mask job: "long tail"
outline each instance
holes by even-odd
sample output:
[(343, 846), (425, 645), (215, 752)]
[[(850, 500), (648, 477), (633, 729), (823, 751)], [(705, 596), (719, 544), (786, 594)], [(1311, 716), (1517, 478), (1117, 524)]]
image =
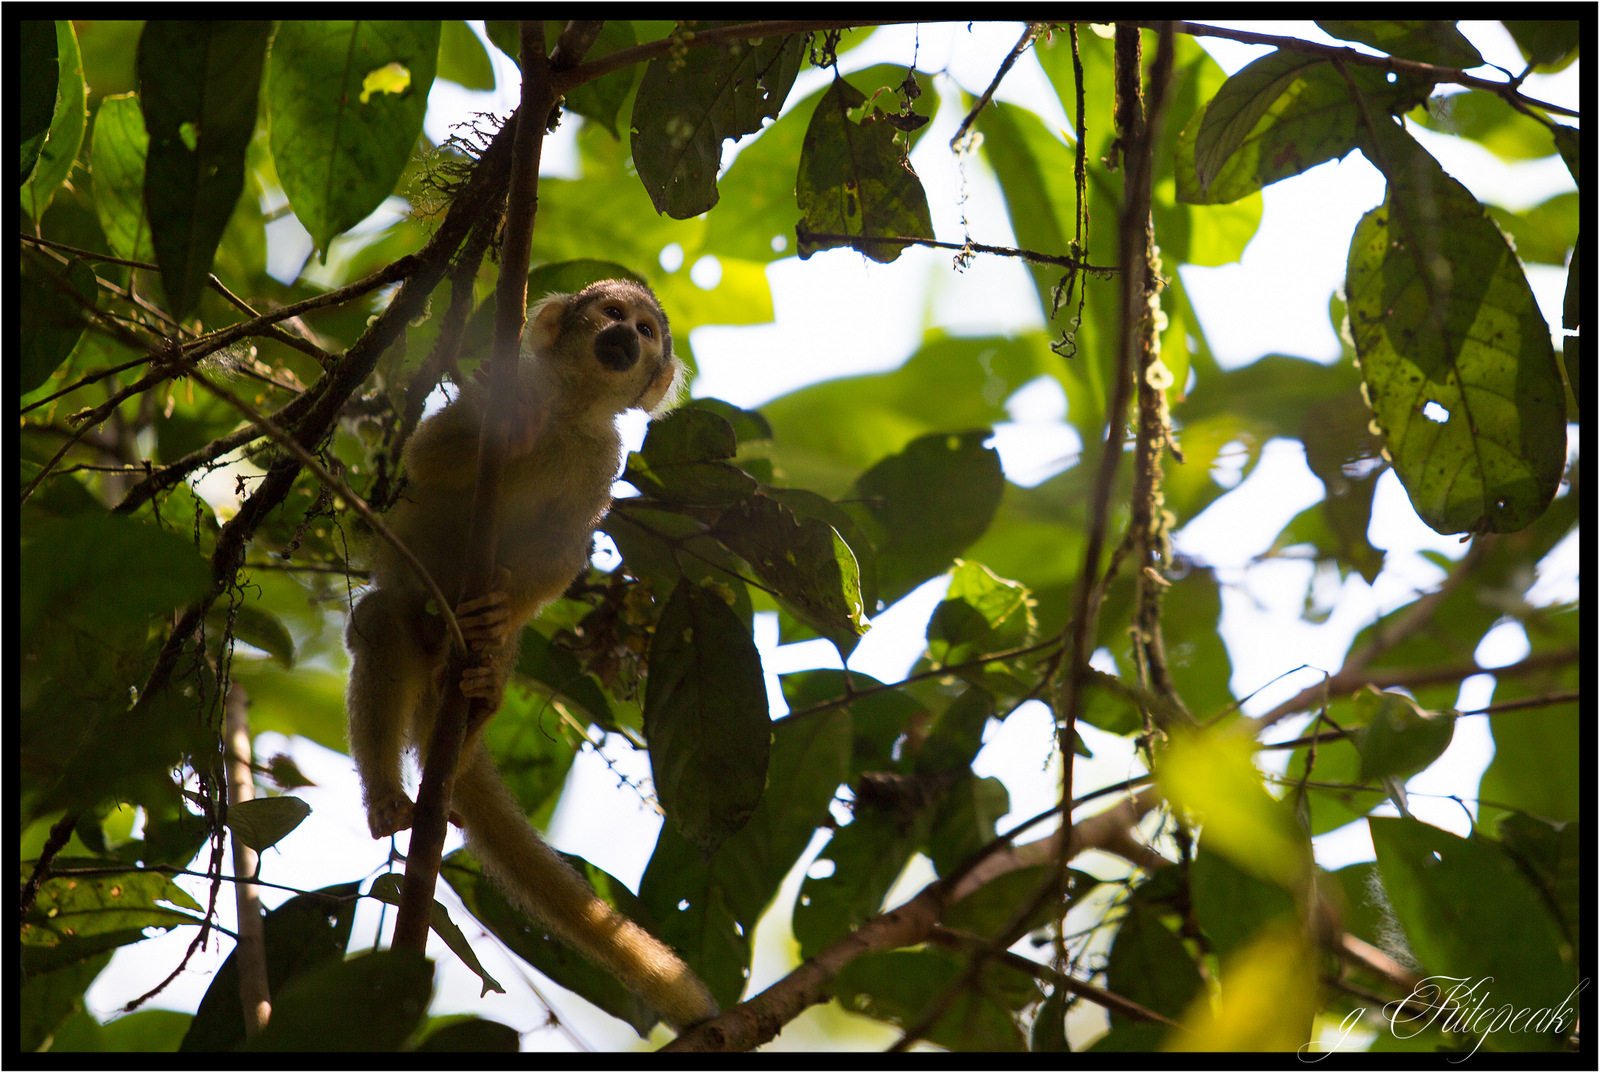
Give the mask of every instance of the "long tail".
[(464, 821), (468, 848), (517, 905), (613, 974), (657, 1010), (670, 1025), (680, 1030), (716, 1015), (720, 1010), (701, 980), (668, 946), (601, 900), (569, 864), (536, 833), (481, 746), (464, 759), (458, 774), (452, 804)]

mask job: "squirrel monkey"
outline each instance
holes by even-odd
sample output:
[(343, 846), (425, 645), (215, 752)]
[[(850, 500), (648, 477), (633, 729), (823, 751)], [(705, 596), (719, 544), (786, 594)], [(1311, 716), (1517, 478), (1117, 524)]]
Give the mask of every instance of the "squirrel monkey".
[[(493, 593), (461, 604), (456, 613), (464, 635), (480, 662), (463, 674), (462, 691), (494, 711), (517, 657), (521, 627), (585, 569), (595, 528), (608, 507), (623, 448), (613, 419), (632, 407), (659, 414), (675, 402), (684, 371), (673, 352), (667, 319), (649, 288), (627, 280), (606, 280), (572, 295), (552, 294), (532, 308), (522, 339), (516, 421), (507, 453), (495, 555), (500, 572)], [(534, 830), (476, 736), (465, 744), (450, 807), (465, 829), (468, 847), (519, 906), (617, 976), (679, 1029), (717, 1015), (717, 1006), (702, 982), (666, 945), (607, 905)], [(447, 632), (415, 574), (386, 542), (373, 548), (373, 588), (355, 605), (345, 636), (353, 661), (347, 697), (351, 754), (361, 777), (371, 833), (377, 839), (411, 826), (414, 805), (401, 784), (401, 756), (408, 744), (424, 754), (430, 741), (448, 647)], [(410, 483), (387, 522), (445, 592), (459, 592), (463, 565), (458, 549), (473, 502), (484, 387), (474, 381), (454, 401), (422, 424), (403, 452)]]

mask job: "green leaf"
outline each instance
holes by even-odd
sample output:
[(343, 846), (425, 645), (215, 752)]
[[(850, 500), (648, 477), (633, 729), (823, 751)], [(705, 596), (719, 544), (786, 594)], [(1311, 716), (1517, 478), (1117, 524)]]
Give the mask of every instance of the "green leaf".
[(1025, 586), (999, 577), (982, 564), (957, 559), (945, 600), (936, 608), (927, 628), (929, 658), (939, 665), (963, 662), (983, 653), (994, 652), (1023, 645), (1032, 639), (1036, 627), (1031, 610), (1031, 596)]
[[(517, 955), (551, 979), (628, 1024), (643, 1037), (658, 1020), (657, 1015), (612, 974), (555, 937), (512, 905), (463, 849), (445, 856), (439, 874), (462, 899), (469, 913)], [(652, 931), (649, 914), (635, 896), (618, 880), (578, 857), (562, 854), (594, 888), (597, 895), (629, 919)]]
[(1175, 734), (1156, 768), (1163, 791), (1174, 805), (1197, 813), (1204, 826), (1204, 837), (1215, 849), (1252, 874), (1294, 891), (1303, 888), (1310, 864), (1310, 845), (1284, 804), (1269, 795), (1253, 762), (1254, 741), (1235, 732), (1218, 732)]
[(19, 394), (26, 394), (42, 386), (71, 355), (86, 327), (86, 310), (97, 307), (98, 287), (93, 270), (75, 257), (64, 266), (38, 252), (28, 252), (21, 259), (19, 319), (22, 349), (19, 354)]
[(1367, 20), (1363, 21), (1317, 20), (1316, 24), (1331, 36), (1343, 40), (1358, 41), (1393, 56), (1438, 66), (1468, 69), (1482, 65), (1484, 61), (1478, 51), (1460, 32), (1453, 21), (1407, 20)]
[[(834, 980), (835, 996), (843, 1008), (905, 1028), (919, 1021), (924, 1011), (948, 990), (961, 984), (965, 970), (965, 959), (953, 953), (933, 948), (870, 953), (849, 962)], [(1025, 1052), (1024, 1036), (1010, 1013), (1014, 1000), (1007, 992), (1024, 991), (1037, 1001), (1037, 987), (1014, 969), (991, 961), (975, 982), (959, 989), (955, 999), (924, 1035), (928, 1041), (958, 1052)]]
[[(565, 107), (575, 113), (593, 121), (604, 127), (614, 139), (619, 137), (618, 124), (619, 112), (639, 77), (638, 65), (630, 65), (577, 87), (565, 96)], [(638, 44), (633, 25), (625, 20), (610, 19), (604, 22), (600, 33), (584, 59), (589, 63)]]
[(19, 178), (24, 182), (36, 163), (53, 119), (60, 79), (56, 27), (50, 20), (24, 20), (17, 22), (16, 29), (19, 48), (20, 101), (18, 138), (21, 144), (21, 169)]
[[(1577, 246), (1577, 237), (1574, 231), (1574, 245), (1572, 257), (1568, 266), (1567, 286), (1564, 294), (1562, 324), (1563, 329), (1575, 331), (1581, 326), (1583, 294), (1580, 283), (1579, 261), (1580, 255)], [(1577, 382), (1574, 378), (1571, 382), (1576, 396)]]
[[(55, 970), (26, 975), (17, 998), (17, 1020), (20, 1049), (29, 1052), (36, 1051), (50, 1041), (52, 1033), (76, 1011), (82, 1010), (84, 993), (112, 958), (112, 951), (106, 950)], [(136, 932), (126, 942), (136, 941), (140, 934)]]
[[(1198, 203), (1227, 203), (1331, 159), (1340, 158), (1355, 147), (1362, 114), (1344, 77), (1328, 62), (1306, 53), (1280, 50), (1254, 61), (1234, 74), (1186, 128), (1177, 146), (1177, 200)], [(1426, 96), (1427, 84), (1402, 75), (1391, 85), (1380, 70), (1351, 67), (1347, 74), (1361, 89), (1369, 108), (1390, 112), (1407, 110)], [(1193, 166), (1188, 165), (1192, 130)]]
[[(1163, 924), (1157, 910), (1142, 899), (1135, 898), (1130, 903), (1113, 942), (1106, 966), (1107, 987), (1110, 991), (1175, 1020), (1181, 1018), (1190, 1004), (1202, 991), (1203, 984), (1197, 964), (1180, 939)], [(1111, 1016), (1113, 1027), (1125, 1021), (1124, 1016), (1113, 1011)]]
[(1580, 136), (1577, 129), (1567, 126), (1557, 124), (1552, 127), (1552, 136), (1557, 149), (1575, 182), (1582, 185), (1579, 177), (1580, 165)]
[(293, 667), (295, 651), (293, 635), (278, 617), (265, 609), (260, 603), (252, 601), (239, 604), (233, 610), (233, 631), (235, 637), (269, 654), (282, 668), (289, 669)]
[(1579, 823), (1551, 824), (1522, 812), (1513, 812), (1502, 818), (1498, 827), (1502, 847), (1537, 889), (1561, 926), (1570, 946), (1576, 951), (1584, 920), (1581, 884), (1584, 844)]
[[(1478, 796), (1485, 801), (1521, 810), (1555, 823), (1580, 820), (1588, 787), (1580, 765), (1584, 752), (1580, 704), (1572, 702), (1523, 711), (1513, 711), (1489, 717), (1497, 751), (1479, 784)], [(1542, 683), (1536, 678), (1525, 685), (1502, 679), (1496, 688), (1496, 701), (1539, 695), (1527, 686), (1577, 690), (1580, 682), (1576, 668), (1568, 668), (1559, 684), (1547, 679)]]
[[(132, 871), (109, 875), (87, 876), (58, 875), (44, 881), (21, 927), (23, 966), (30, 972), (49, 972), (107, 949), (143, 938), (142, 928), (166, 929), (196, 923), (204, 909), (166, 876)], [(54, 866), (61, 870), (114, 867), (120, 862), (88, 858), (58, 858)], [(178, 911), (157, 902), (168, 902), (198, 915)], [(22, 874), (31, 873), (31, 861)]]
[[(1560, 955), (1561, 934), (1551, 914), (1529, 882), (1497, 846), (1483, 839), (1466, 840), (1411, 819), (1369, 817), (1368, 822), (1385, 888), (1411, 948), (1428, 973), (1465, 978), (1465, 988), (1479, 983), (1476, 993), (1490, 1009), (1509, 1003), (1514, 1010), (1553, 1010), (1562, 1003), (1576, 981)], [(1553, 1049), (1566, 1032), (1543, 1034), (1525, 1027), (1518, 1031), (1489, 1035), (1500, 1049)]]
[(907, 817), (870, 802), (858, 802), (852, 822), (835, 831), (808, 871), (794, 909), (792, 925), (802, 959), (813, 957), (881, 910), (886, 896), (924, 837), (932, 818), (932, 810), (924, 807)]
[[(324, 888), (316, 893), (295, 896), (265, 915), (264, 934), (269, 989), (275, 997), (292, 981), (325, 963), (342, 963), (354, 920), (358, 884), (352, 882)], [(231, 952), (211, 981), (179, 1050), (188, 1051), (224, 1051), (237, 1049), (246, 1040), (240, 1001), (238, 949)]]
[[(1011, 922), (1021, 906), (1030, 902), (1044, 885), (1054, 879), (1053, 865), (1037, 865), (1018, 869), (999, 875), (950, 907), (942, 921), (948, 927), (986, 937), (994, 935)], [(1067, 872), (1067, 888), (1066, 909), (1076, 905), (1098, 885), (1099, 880), (1089, 873), (1069, 868)], [(1027, 923), (1028, 930), (1034, 930), (1059, 917), (1062, 911), (1062, 901), (1049, 900), (1040, 906), (1034, 918)]]
[[(481, 981), (482, 987), (480, 998), (492, 991), (502, 994), (506, 991), (483, 967), (462, 931), (454, 922), (445, 906), (435, 898), (430, 907), (430, 927)], [(392, 871), (378, 876), (369, 891), (370, 896), (397, 907), (402, 903), (402, 876)]]
[[(332, 239), (365, 219), (393, 192), (417, 144), (439, 53), (440, 25), (437, 21), (336, 21), (286, 20), (279, 25), (268, 64), (266, 98), (274, 160), (286, 196), (325, 259)], [(363, 89), (368, 76), (397, 63), (406, 75), (404, 88), (396, 92)]]
[(926, 706), (904, 690), (889, 688), (869, 675), (832, 669), (817, 669), (783, 676), (780, 680), (786, 701), (792, 712), (802, 712), (815, 705), (834, 702), (855, 695), (843, 708), (852, 715), (852, 735), (850, 781), (854, 781), (865, 771), (897, 770), (893, 755), (896, 743), (913, 726), (913, 721), (926, 716)]
[(58, 1030), (51, 1042), (50, 1054), (80, 1051), (169, 1053), (177, 1051), (193, 1019), (192, 1014), (160, 1009), (146, 1009), (122, 1016), (100, 1026), (90, 1014), (81, 1011)]
[(1541, 73), (1553, 73), (1564, 69), (1576, 59), (1580, 50), (1581, 34), (1579, 20), (1504, 20), (1504, 25), (1515, 40), (1523, 56)]
[[(31, 170), (24, 169), (21, 202), (24, 211), (36, 224), (42, 220), (57, 190), (66, 178), (78, 154), (87, 120), (86, 91), (77, 38), (71, 23), (66, 20), (55, 20), (54, 27), (57, 77), (50, 93), (53, 111), (48, 130)], [(30, 147), (23, 145), (24, 163)]]
[(1381, 692), (1370, 685), (1355, 696), (1357, 717), (1365, 726), (1356, 736), (1356, 744), (1361, 757), (1360, 779), (1368, 780), (1390, 776), (1404, 776), (1427, 767), (1447, 749), (1452, 739), (1455, 721), (1452, 713), (1436, 713), (1425, 711), (1406, 695), (1392, 692)]
[(746, 826), (729, 838), (709, 859), (669, 825), (665, 825), (640, 885), (640, 897), (661, 924), (661, 935), (695, 968), (724, 1008), (738, 1001), (746, 985), (756, 927), (819, 825), (827, 820), (829, 806), (840, 783), (847, 777), (851, 740), (851, 719), (846, 712), (835, 708), (775, 723), (767, 790)]
[(1226, 855), (1210, 851), (1202, 840), (1201, 850), (1195, 857), (1190, 869), (1190, 894), (1195, 920), (1210, 940), (1216, 953), (1223, 957), (1245, 946), (1265, 928), (1280, 920), (1297, 921), (1295, 898), (1281, 886), (1261, 880), (1235, 866)]
[(1351, 326), (1374, 419), (1387, 438), (1387, 452), (1420, 517), (1439, 533), (1517, 531), (1542, 515), (1558, 488), (1566, 457), (1564, 390), (1554, 363), (1549, 330), (1515, 256), (1481, 205), (1405, 132), (1384, 118), (1371, 129), (1370, 155), (1390, 180), (1385, 205), (1364, 215), (1351, 241), (1346, 285)]
[(348, 961), (328, 962), (308, 972), (274, 995), (271, 1020), (263, 1030), (244, 1045), (247, 1051), (391, 1051), (399, 1049), (423, 1020), (432, 990), (433, 963), (406, 948), (367, 952)]
[(272, 24), (268, 22), (152, 22), (147, 23), (140, 37), (138, 60), (141, 105), (148, 142), (144, 187), (144, 206), (170, 312), (181, 320), (193, 310), (204, 287), (224, 231), (244, 188), (245, 155), (255, 126), (259, 80)]
[(291, 796), (281, 796), (254, 799), (231, 805), (228, 810), (226, 825), (243, 844), (258, 852), (274, 846), (297, 827), (311, 812), (311, 808), (301, 799)]
[(655, 786), (666, 815), (685, 837), (710, 851), (743, 826), (758, 805), (766, 782), (771, 724), (760, 659), (746, 627), (718, 593), (687, 579), (679, 582), (663, 611), (651, 643), (644, 717)]
[(1425, 109), (1411, 112), (1429, 129), (1473, 139), (1502, 159), (1510, 162), (1547, 157), (1556, 151), (1549, 128), (1515, 109), (1499, 95), (1485, 90), (1469, 90), (1430, 98)]
[(421, 1052), (478, 1053), (501, 1052), (509, 1053), (519, 1051), (521, 1038), (516, 1029), (502, 1023), (470, 1016), (466, 1020), (457, 1021), (429, 1034), (414, 1050)]
[(720, 460), (733, 457), (737, 449), (735, 433), (727, 420), (705, 409), (683, 408), (651, 424), (640, 452), (630, 454), (624, 478), (647, 495), (674, 503), (710, 506), (730, 506), (755, 491), (756, 481), (737, 467)]
[[(576, 657), (568, 650), (554, 644), (537, 630), (524, 630), (522, 636), (517, 671), (548, 687), (551, 693), (570, 705), (580, 708), (590, 719), (608, 729), (616, 729), (617, 720), (609, 699), (596, 678), (586, 672)], [(490, 723), (489, 733), (492, 734), (499, 721)]]
[[(1359, 775), (1361, 758), (1353, 741), (1345, 739), (1318, 743), (1310, 781), (1324, 785), (1309, 787), (1307, 797), (1311, 836), (1321, 835), (1360, 818), (1384, 801), (1386, 796), (1381, 789), (1361, 786)], [(1295, 780), (1305, 777), (1305, 769), (1310, 753), (1303, 747), (1293, 752), (1288, 769), (1289, 778)], [(1344, 702), (1343, 707), (1330, 704), (1330, 710), (1340, 724), (1348, 728), (1353, 724), (1344, 722), (1350, 702)]]
[(997, 452), (983, 444), (992, 436), (989, 429), (980, 429), (957, 433), (935, 433), (914, 439), (901, 453), (882, 460), (858, 478), (855, 495), (866, 502), (860, 516), (878, 550), (879, 599), (889, 604), (947, 567), (952, 560), (982, 535), (993, 517), (1005, 484)]
[(858, 637), (866, 632), (856, 557), (840, 535), (827, 522), (793, 512), (779, 500), (758, 493), (725, 511), (712, 530), (714, 536), (746, 561), (783, 608), (833, 642), (844, 658), (854, 649)]
[(1497, 206), (1488, 206), (1489, 215), (1512, 240), (1519, 259), (1526, 263), (1542, 263), (1560, 265), (1567, 263), (1569, 251), (1573, 251), (1577, 242), (1579, 219), (1579, 195), (1574, 191), (1559, 195), (1524, 211), (1514, 213)]
[(802, 217), (797, 229), (800, 239), (797, 251), (803, 261), (819, 250), (843, 247), (859, 249), (866, 257), (883, 264), (895, 261), (906, 246), (902, 243), (808, 237), (811, 232), (834, 235), (933, 238), (933, 231), (926, 193), (910, 165), (905, 148), (896, 141), (897, 129), (875, 105), (857, 124), (848, 114), (868, 103), (865, 95), (841, 79), (819, 101), (807, 130), (796, 181), (796, 195)]
[[(715, 182), (724, 142), (760, 130), (764, 119), (776, 119), (798, 72), (810, 37), (796, 34), (749, 41), (726, 41), (653, 60), (646, 69), (635, 99), (631, 146), (639, 177), (658, 211), (681, 221), (705, 212), (719, 201)], [(693, 23), (688, 29), (708, 29), (725, 23)]]
[[(454, 82), (468, 90), (491, 91), (495, 88), (494, 71), (487, 52), (482, 43), (466, 22), (458, 20), (444, 20), (441, 25), (440, 46), (436, 78)], [(608, 22), (607, 26), (628, 24)]]

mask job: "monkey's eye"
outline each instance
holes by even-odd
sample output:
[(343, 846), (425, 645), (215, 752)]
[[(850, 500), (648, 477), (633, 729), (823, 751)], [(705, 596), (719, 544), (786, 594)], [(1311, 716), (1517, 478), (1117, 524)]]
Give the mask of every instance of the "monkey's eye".
[(614, 305), (604, 307), (603, 312), (612, 319), (620, 321), (624, 319), (624, 313), (622, 309)]
[(654, 338), (655, 334), (653, 327), (648, 324), (639, 324), (638, 329), (639, 333), (647, 338)]

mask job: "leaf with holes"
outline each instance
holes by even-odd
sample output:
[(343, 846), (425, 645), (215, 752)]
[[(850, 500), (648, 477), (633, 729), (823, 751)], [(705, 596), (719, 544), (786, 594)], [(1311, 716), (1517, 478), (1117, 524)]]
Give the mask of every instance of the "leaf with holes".
[(1519, 531), (1542, 514), (1557, 490), (1566, 458), (1565, 402), (1547, 325), (1515, 255), (1478, 201), (1402, 129), (1386, 118), (1374, 118), (1364, 150), (1390, 181), (1386, 203), (1362, 217), (1351, 242), (1346, 279), (1351, 325), (1369, 403), (1395, 469), (1421, 519), (1440, 533)]
[(331, 239), (365, 219), (393, 192), (417, 144), (439, 54), (440, 24), (436, 21), (334, 21), (286, 20), (279, 25), (268, 61), (266, 99), (274, 161), (289, 202), (325, 258)]
[(801, 211), (799, 255), (804, 260), (818, 250), (852, 245), (871, 259), (885, 264), (897, 259), (906, 244), (810, 239), (803, 232), (816, 232), (856, 236), (934, 237), (926, 193), (896, 138), (898, 131), (881, 111), (870, 105), (859, 123), (849, 114), (867, 104), (866, 95), (841, 79), (819, 101), (805, 136), (795, 193)]
[[(798, 34), (750, 41), (736, 40), (660, 57), (648, 65), (635, 98), (631, 147), (638, 174), (657, 211), (682, 221), (706, 211), (717, 203), (716, 175), (721, 162), (723, 142), (761, 130), (763, 120), (776, 118), (800, 69), (809, 36)], [(723, 23), (695, 23), (693, 29), (715, 28)]]

